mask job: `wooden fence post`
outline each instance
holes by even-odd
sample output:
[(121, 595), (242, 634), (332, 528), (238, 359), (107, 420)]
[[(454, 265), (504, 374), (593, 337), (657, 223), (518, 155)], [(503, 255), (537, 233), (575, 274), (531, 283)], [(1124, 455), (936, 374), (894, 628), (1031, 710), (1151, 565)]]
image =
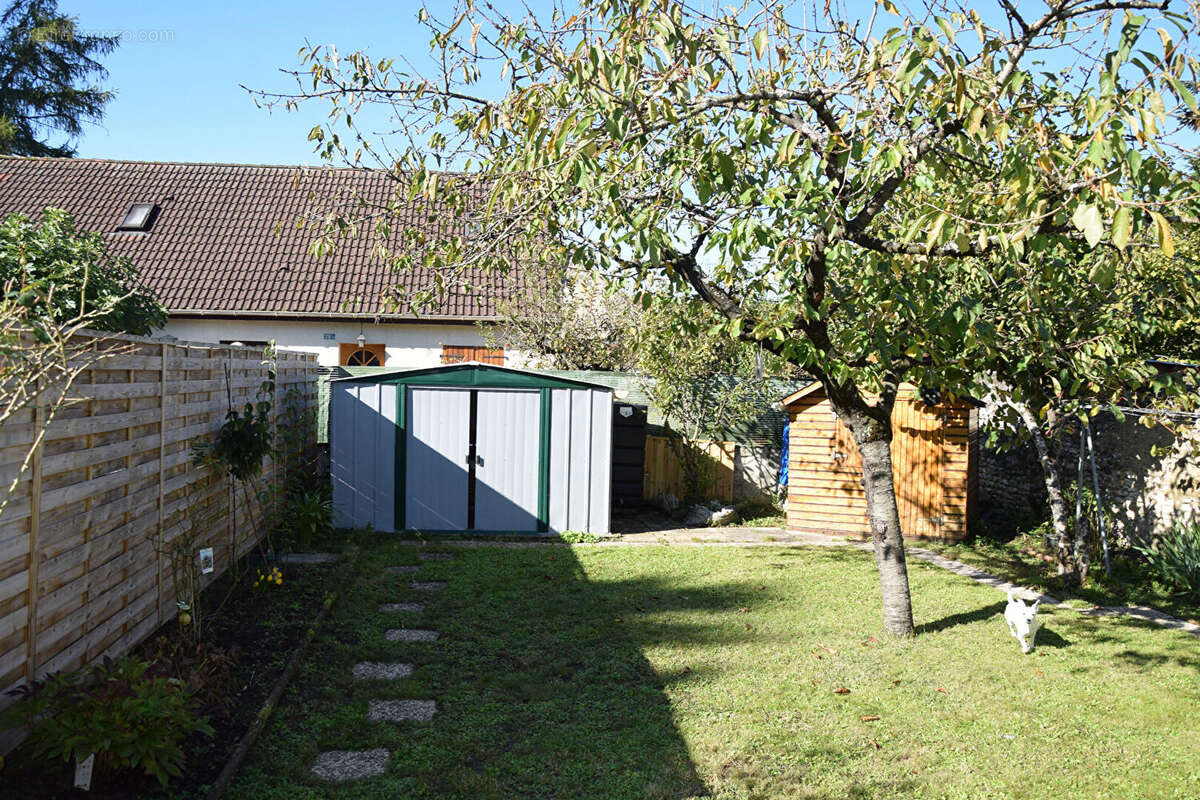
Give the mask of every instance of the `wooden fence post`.
[(159, 438), (158, 461), (158, 476), (156, 542), (156, 619), (160, 625), (164, 620), (162, 602), (163, 587), (162, 582), (162, 551), (165, 544), (165, 465), (166, 433), (167, 359), (167, 345), (164, 341), (160, 346), (161, 350)]
[(46, 422), (46, 410), (43, 405), (42, 388), (39, 384), (35, 390), (33, 438), (36, 443), (31, 457), (30, 517), (27, 616), (26, 679), (31, 684), (36, 678), (38, 654), (37, 647), (38, 622), (37, 611), (39, 595), (39, 570), (41, 557), (39, 540), (42, 480), (42, 456), (44, 437), (39, 437)]

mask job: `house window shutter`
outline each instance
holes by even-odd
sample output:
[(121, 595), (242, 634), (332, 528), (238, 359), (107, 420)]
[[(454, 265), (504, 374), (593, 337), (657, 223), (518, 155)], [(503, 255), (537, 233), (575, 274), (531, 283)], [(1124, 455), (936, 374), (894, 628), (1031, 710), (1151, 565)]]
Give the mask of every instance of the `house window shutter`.
[(481, 346), (465, 346), (443, 345), (441, 364), (453, 364), (474, 361), (499, 366), (504, 366), (504, 349), (491, 349)]

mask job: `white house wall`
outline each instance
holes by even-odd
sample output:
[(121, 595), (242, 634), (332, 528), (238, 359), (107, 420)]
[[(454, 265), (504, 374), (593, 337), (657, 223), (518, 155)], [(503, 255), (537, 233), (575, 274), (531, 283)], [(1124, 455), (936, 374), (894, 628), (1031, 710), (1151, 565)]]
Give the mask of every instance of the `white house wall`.
[[(386, 349), (387, 367), (420, 368), (441, 365), (442, 346), (481, 346), (485, 343), (479, 330), (474, 324), (422, 324), (418, 323), (364, 324), (341, 322), (231, 319), (206, 319), (178, 317), (169, 319), (166, 325), (156, 336), (171, 335), (181, 340), (208, 342), (233, 341), (249, 342), (274, 340), (281, 349), (315, 353), (321, 366), (338, 366), (340, 344), (354, 344), (361, 330), (369, 344), (383, 343)], [(517, 365), (523, 360), (518, 353), (506, 353), (506, 365)]]
[(397, 387), (393, 385), (347, 382), (333, 382), (331, 386), (330, 421), (330, 459), (335, 525), (350, 527), (372, 526), (378, 530), (389, 531), (394, 529), (395, 482), (395, 451)]

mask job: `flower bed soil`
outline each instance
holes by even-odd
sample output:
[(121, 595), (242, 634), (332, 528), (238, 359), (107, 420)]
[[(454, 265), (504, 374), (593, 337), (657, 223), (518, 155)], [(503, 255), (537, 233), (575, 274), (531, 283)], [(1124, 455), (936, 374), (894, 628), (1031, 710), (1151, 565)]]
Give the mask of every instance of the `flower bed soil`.
[[(28, 747), (20, 747), (6, 758), (0, 773), (0, 794), (7, 800), (39, 799), (122, 800), (129, 798), (149, 798), (161, 800), (191, 800), (204, 797), (254, 719), (305, 632), (319, 614), (326, 597), (338, 589), (348, 568), (344, 560), (330, 564), (278, 565), (283, 574), (283, 584), (252, 587), (258, 566), (245, 565), (239, 585), (222, 609), (204, 617), (203, 640), (208, 644), (237, 651), (233, 672), (232, 704), (227, 712), (210, 715), (209, 722), (215, 731), (214, 736), (194, 735), (182, 744), (187, 757), (183, 773), (165, 788), (139, 771), (115, 776), (96, 773), (90, 793), (72, 788), (74, 763), (35, 761)], [(181, 634), (176, 619), (165, 624), (134, 651), (136, 656), (153, 659), (158, 637), (177, 638)], [(202, 607), (209, 610), (220, 604), (230, 590), (231, 580), (227, 575), (202, 592)]]

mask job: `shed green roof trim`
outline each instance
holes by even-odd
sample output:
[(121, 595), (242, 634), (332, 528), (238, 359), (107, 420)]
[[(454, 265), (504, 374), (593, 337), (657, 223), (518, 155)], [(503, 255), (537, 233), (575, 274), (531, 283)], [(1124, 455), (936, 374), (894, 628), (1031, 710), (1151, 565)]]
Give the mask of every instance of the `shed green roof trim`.
[(355, 382), (401, 384), (419, 384), (425, 386), (456, 386), (490, 388), (574, 388), (611, 391), (610, 387), (601, 384), (548, 375), (544, 373), (477, 363), (465, 363), (418, 369), (384, 369), (331, 379), (331, 382)]

